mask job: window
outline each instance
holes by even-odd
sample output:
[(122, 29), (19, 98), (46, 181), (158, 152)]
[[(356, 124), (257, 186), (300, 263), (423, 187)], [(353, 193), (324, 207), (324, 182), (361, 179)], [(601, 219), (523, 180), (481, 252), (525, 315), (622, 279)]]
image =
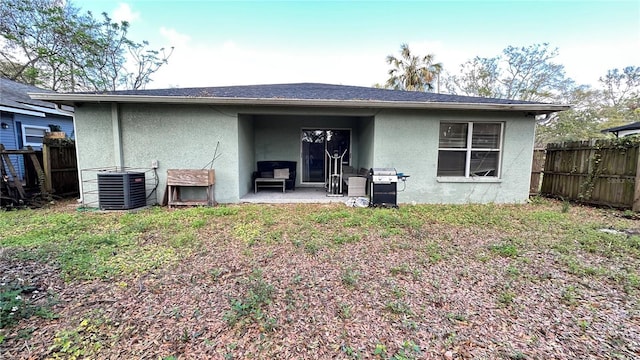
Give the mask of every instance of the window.
[(24, 147), (29, 146), (42, 147), (44, 137), (46, 133), (50, 131), (49, 127), (45, 127), (28, 125), (22, 125), (22, 138)]
[(473, 177), (478, 176), (499, 177), (502, 141), (503, 123), (473, 122), (449, 122), (440, 124), (438, 160), (437, 177)]

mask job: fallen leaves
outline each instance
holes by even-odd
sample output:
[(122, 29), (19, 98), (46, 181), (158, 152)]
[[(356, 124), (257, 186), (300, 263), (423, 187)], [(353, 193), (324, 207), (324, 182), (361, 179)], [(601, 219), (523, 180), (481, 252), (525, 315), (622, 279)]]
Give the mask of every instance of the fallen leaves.
[[(343, 207), (283, 206), (282, 210), (291, 212), (290, 219), (272, 218), (269, 226), (281, 230), (281, 241), (245, 241), (233, 237), (232, 218), (212, 218), (197, 232), (201, 247), (177, 264), (173, 263), (138, 274), (124, 275), (110, 281), (99, 280), (63, 282), (55, 266), (12, 258), (5, 253), (0, 259), (3, 281), (19, 278), (55, 293), (59, 302), (51, 307), (60, 317), (56, 319), (28, 318), (9, 329), (2, 329), (1, 357), (21, 359), (53, 357), (53, 350), (63, 356), (63, 343), (85, 355), (101, 358), (255, 358), (304, 359), (397, 357), (436, 359), (509, 358), (513, 359), (636, 358), (640, 355), (640, 314), (637, 289), (630, 289), (606, 276), (573, 272), (560, 253), (544, 243), (525, 240), (541, 230), (521, 228), (506, 230), (494, 227), (452, 225), (439, 221), (424, 221), (418, 229), (413, 221), (404, 225), (393, 224), (393, 231), (369, 231), (365, 226), (349, 230), (361, 233), (354, 240), (334, 242), (334, 235), (326, 235), (331, 246), (323, 245), (310, 251), (283, 220), (295, 222), (319, 240), (331, 221), (343, 221), (350, 213), (332, 217), (331, 211), (344, 212)], [(595, 252), (569, 253), (584, 264), (602, 264), (602, 256)], [(320, 209), (323, 221), (307, 223), (301, 217)], [(238, 307), (239, 322), (227, 321), (237, 300), (248, 307)], [(640, 260), (632, 254), (621, 259), (628, 266), (640, 267)], [(581, 213), (576, 209), (576, 218), (600, 216), (588, 209)], [(388, 222), (393, 215), (375, 215)], [(142, 242), (155, 241), (147, 235)], [(509, 241), (516, 234), (520, 241)]]

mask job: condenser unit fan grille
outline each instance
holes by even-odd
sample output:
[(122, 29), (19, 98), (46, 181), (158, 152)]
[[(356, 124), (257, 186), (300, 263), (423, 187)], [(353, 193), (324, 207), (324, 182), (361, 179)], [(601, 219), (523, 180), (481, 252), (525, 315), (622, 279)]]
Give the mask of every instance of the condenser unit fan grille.
[(138, 208), (146, 205), (145, 174), (141, 172), (106, 172), (98, 174), (98, 187), (99, 207), (103, 210), (122, 210)]

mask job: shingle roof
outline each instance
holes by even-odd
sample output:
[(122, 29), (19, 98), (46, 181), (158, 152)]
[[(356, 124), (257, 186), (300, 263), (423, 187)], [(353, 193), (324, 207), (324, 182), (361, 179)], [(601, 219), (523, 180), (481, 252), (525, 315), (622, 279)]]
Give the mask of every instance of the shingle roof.
[(31, 98), (71, 105), (87, 102), (114, 103), (145, 103), (262, 106), (308, 107), (340, 109), (422, 109), (467, 110), (523, 111), (532, 115), (548, 113), (570, 109), (569, 105), (553, 104), (504, 99), (487, 98), (394, 90), (354, 86), (309, 83), (258, 85), (217, 87), (132, 90), (95, 93), (31, 93)]
[(38, 92), (41, 93), (55, 93), (53, 91), (39, 88), (34, 86), (27, 85), (4, 78), (0, 77), (0, 105), (15, 108), (30, 110), (34, 109), (24, 104), (55, 109), (55, 104), (49, 102), (38, 100), (34, 100), (29, 97), (28, 93)]
[(369, 101), (402, 102), (458, 103), (497, 104), (543, 104), (541, 103), (516, 100), (474, 97), (411, 91), (404, 91), (355, 86), (325, 84), (317, 83), (295, 83), (290, 84), (253, 85), (239, 86), (156, 89), (119, 91), (99, 93), (105, 95), (124, 95), (176, 97), (213, 98), (277, 99), (306, 100)]

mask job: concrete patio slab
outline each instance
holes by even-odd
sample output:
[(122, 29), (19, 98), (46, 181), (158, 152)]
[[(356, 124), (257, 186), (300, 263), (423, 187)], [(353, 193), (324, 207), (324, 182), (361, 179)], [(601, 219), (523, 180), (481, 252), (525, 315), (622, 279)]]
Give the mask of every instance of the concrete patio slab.
[(315, 187), (296, 187), (296, 190), (287, 190), (284, 194), (281, 189), (269, 188), (261, 189), (256, 193), (248, 193), (240, 199), (240, 203), (344, 203), (349, 199), (346, 195), (341, 197), (329, 197), (325, 188)]

